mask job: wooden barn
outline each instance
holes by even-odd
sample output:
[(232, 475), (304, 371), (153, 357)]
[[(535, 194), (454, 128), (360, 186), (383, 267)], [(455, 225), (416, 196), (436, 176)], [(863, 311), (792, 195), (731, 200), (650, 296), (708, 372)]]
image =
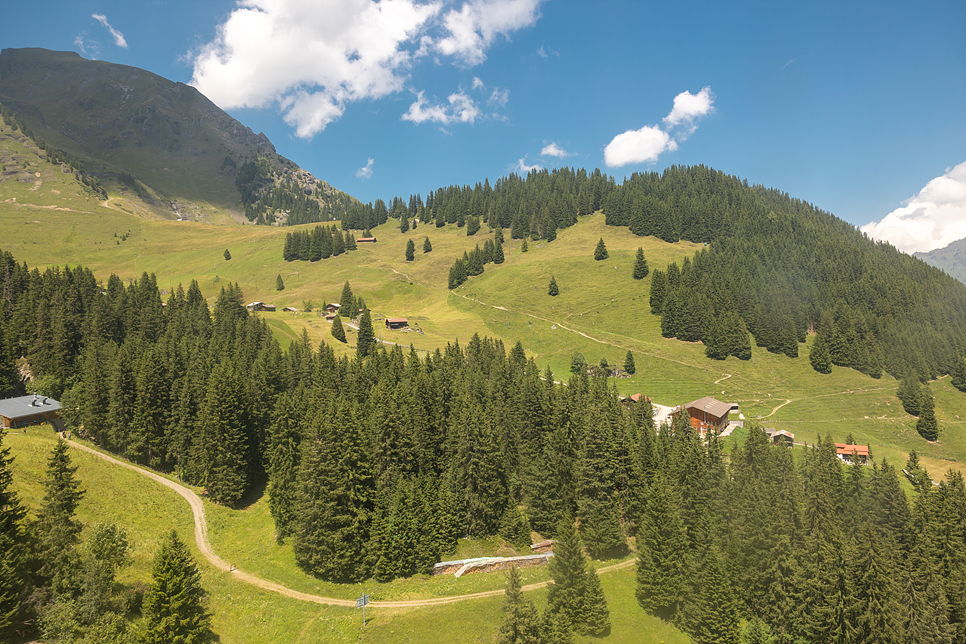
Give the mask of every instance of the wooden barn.
[(408, 318), (387, 318), (385, 322), (387, 328), (391, 330), (398, 330), (408, 328)]
[(676, 409), (671, 415), (675, 416), (682, 413), (687, 413), (694, 428), (703, 436), (711, 429), (721, 433), (727, 426), (729, 414), (733, 408), (732, 404), (722, 402), (710, 397), (703, 398), (693, 401)]

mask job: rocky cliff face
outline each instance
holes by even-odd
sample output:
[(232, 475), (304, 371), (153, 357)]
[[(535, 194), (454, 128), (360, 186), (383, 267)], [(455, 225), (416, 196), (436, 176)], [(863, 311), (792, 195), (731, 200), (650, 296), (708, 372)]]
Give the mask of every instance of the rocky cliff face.
[(918, 252), (913, 255), (929, 264), (943, 270), (952, 277), (966, 284), (966, 239), (961, 239), (943, 248), (927, 252)]

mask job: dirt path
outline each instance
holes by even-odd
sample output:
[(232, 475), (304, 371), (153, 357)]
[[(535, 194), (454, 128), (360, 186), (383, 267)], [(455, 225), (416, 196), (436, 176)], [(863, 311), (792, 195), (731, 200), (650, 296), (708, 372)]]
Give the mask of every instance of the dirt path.
[(786, 399), (786, 401), (775, 407), (773, 409), (768, 415), (762, 418), (767, 418), (772, 416), (780, 409), (793, 401), (793, 399)]
[[(350, 600), (313, 595), (297, 591), (245, 572), (228, 564), (214, 552), (208, 539), (207, 526), (203, 502), (197, 494), (188, 488), (155, 473), (98, 451), (92, 448), (72, 440), (67, 440), (71, 446), (114, 464), (137, 472), (176, 492), (187, 501), (192, 511), (195, 527), (195, 540), (199, 549), (205, 558), (219, 570), (230, 573), (240, 581), (273, 592), (292, 598), (317, 604), (350, 607), (356, 607), (355, 600)], [(505, 590), (500, 589), (456, 596), (413, 600), (381, 601), (372, 601), (369, 606), (385, 608), (408, 608), (449, 604), (473, 599), (503, 595)], [(605, 573), (629, 567), (636, 563), (635, 558), (627, 561), (600, 568), (597, 573)], [(546, 581), (523, 586), (524, 592), (546, 587), (550, 582)]]

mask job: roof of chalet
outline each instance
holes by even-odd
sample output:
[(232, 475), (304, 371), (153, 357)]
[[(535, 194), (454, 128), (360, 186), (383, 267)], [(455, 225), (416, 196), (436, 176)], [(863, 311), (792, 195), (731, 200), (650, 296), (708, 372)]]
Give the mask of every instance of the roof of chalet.
[(691, 409), (695, 409), (704, 411), (713, 416), (720, 418), (725, 417), (732, 409), (732, 404), (722, 402), (707, 396), (686, 404), (684, 408)]
[(764, 430), (767, 435), (772, 438), (778, 435), (785, 436), (794, 439), (794, 434), (786, 430), (777, 430), (773, 428), (765, 428)]
[(835, 443), (838, 455), (848, 455), (850, 456), (854, 453), (860, 456), (869, 456), (869, 447), (865, 445), (853, 445), (845, 443)]
[(61, 404), (57, 401), (49, 397), (33, 394), (33, 395), (4, 399), (0, 400), (0, 415), (7, 418), (12, 419), (27, 417), (48, 412), (57, 411), (61, 410)]
[(401, 323), (408, 324), (408, 319), (406, 318), (387, 318), (386, 321), (388, 323)]

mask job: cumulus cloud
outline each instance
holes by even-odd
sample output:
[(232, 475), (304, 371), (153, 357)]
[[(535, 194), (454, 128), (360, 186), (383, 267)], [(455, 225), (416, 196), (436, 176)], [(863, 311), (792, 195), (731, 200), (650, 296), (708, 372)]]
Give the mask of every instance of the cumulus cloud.
[(374, 159), (372, 158), (368, 158), (367, 164), (359, 169), (356, 173), (356, 177), (365, 179), (369, 179), (372, 175), (373, 171)]
[(571, 155), (567, 151), (560, 147), (556, 142), (553, 142), (543, 147), (540, 153), (541, 156), (550, 156), (560, 158), (564, 158)]
[(610, 167), (617, 167), (633, 163), (655, 162), (663, 151), (673, 151), (677, 149), (677, 143), (664, 131), (658, 127), (646, 126), (638, 130), (627, 131), (616, 136), (605, 148), (604, 153), (605, 163)]
[(618, 135), (604, 149), (605, 163), (610, 167), (617, 167), (634, 163), (653, 163), (664, 151), (674, 151), (678, 149), (678, 142), (671, 136), (670, 132), (676, 132), (678, 140), (683, 141), (696, 130), (698, 120), (713, 111), (714, 96), (708, 86), (696, 94), (685, 91), (679, 94), (674, 98), (672, 110), (663, 120), (668, 129), (663, 129), (659, 126), (645, 126), (638, 130), (630, 130)]
[(878, 222), (871, 222), (859, 229), (872, 238), (889, 242), (897, 248), (907, 253), (924, 252), (944, 247), (953, 242), (966, 237), (966, 161), (946, 171), (943, 175), (933, 179), (915, 196), (906, 201), (904, 206), (893, 211)]
[[(470, 66), (483, 62), (487, 48), (501, 35), (508, 38), (511, 33), (536, 22), (542, 0), (467, 0), (448, 9), (443, 0), (237, 0), (236, 7), (218, 28), (216, 38), (192, 53), (193, 71), (192, 84), (222, 108), (278, 106), (299, 137), (310, 138), (340, 117), (351, 102), (384, 97), (403, 90), (413, 64), (435, 52), (461, 65)], [(457, 119), (472, 123), (465, 110)]]
[(710, 88), (706, 86), (696, 94), (686, 91), (679, 94), (675, 97), (672, 110), (663, 120), (671, 128), (680, 126), (684, 129), (685, 137), (693, 133), (696, 128), (695, 122), (712, 111), (714, 98)]
[(538, 171), (543, 169), (541, 165), (536, 164), (527, 166), (524, 158), (519, 159), (517, 163), (513, 168), (522, 174), (527, 174), (531, 171), (536, 170)]
[(442, 22), (449, 35), (440, 40), (437, 45), (438, 50), (445, 55), (455, 56), (468, 66), (480, 64), (486, 59), (485, 51), (499, 35), (509, 38), (510, 33), (533, 24), (540, 17), (539, 8), (542, 0), (469, 0), (459, 8), (448, 11), (443, 17)]
[(424, 92), (420, 91), (416, 94), (417, 100), (412, 103), (408, 111), (400, 118), (418, 124), (428, 121), (446, 125), (452, 123), (473, 123), (480, 114), (479, 108), (469, 95), (461, 91), (449, 95), (447, 104), (431, 103), (425, 97)]
[(114, 39), (115, 44), (119, 47), (127, 49), (128, 45), (123, 34), (110, 25), (105, 15), (94, 13), (91, 17), (101, 23), (104, 27), (108, 29)]

